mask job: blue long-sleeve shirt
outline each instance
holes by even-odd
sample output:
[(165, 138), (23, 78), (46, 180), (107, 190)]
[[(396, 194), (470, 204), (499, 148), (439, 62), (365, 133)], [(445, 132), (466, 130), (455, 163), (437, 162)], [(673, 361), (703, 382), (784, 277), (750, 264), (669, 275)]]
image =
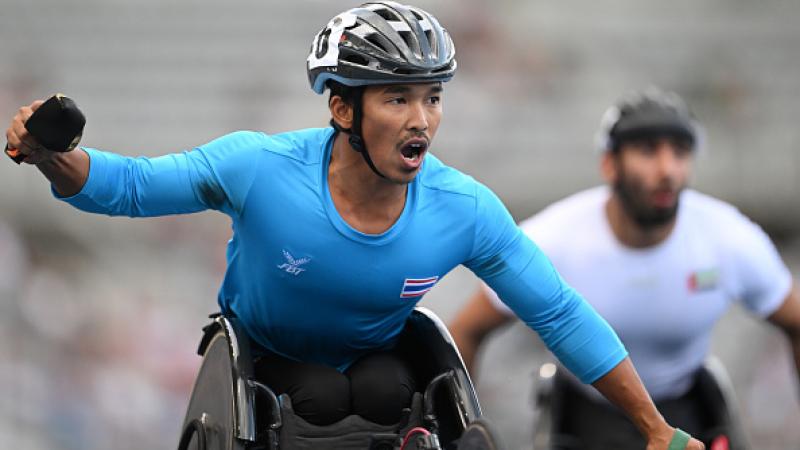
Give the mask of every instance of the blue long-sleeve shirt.
[(596, 380), (628, 355), (613, 331), (574, 290), (563, 281), (544, 254), (520, 231), (501, 202), (488, 188), (428, 154), (419, 175), (409, 184), (405, 208), (393, 227), (378, 235), (363, 234), (349, 226), (337, 212), (328, 189), (327, 175), (334, 133), (331, 128), (295, 131), (271, 136), (255, 132), (235, 132), (188, 152), (153, 158), (132, 158), (85, 148), (90, 157), (89, 177), (81, 192), (64, 200), (81, 210), (112, 215), (154, 216), (214, 209), (231, 216), (234, 231), (227, 250), (227, 270), (217, 298), (222, 311), (235, 313), (251, 338), (268, 349), (295, 360), (327, 364), (341, 370), (366, 353), (393, 345), (413, 307), (438, 280), (459, 264), (464, 264), (490, 285), (524, 322), (537, 331), (556, 356), (586, 383)]

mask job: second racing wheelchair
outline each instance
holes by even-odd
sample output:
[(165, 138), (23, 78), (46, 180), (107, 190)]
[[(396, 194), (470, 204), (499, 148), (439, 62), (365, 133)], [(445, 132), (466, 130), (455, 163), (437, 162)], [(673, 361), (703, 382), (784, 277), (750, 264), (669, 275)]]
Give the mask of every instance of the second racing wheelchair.
[[(697, 436), (709, 450), (747, 450), (752, 448), (738, 411), (738, 405), (733, 386), (727, 371), (719, 358), (712, 356), (707, 358), (695, 377), (695, 383), (689, 393), (690, 397), (701, 407), (705, 431)], [(570, 431), (572, 426), (568, 411), (575, 411), (575, 387), (563, 368), (552, 362), (547, 362), (540, 367), (536, 381), (534, 404), (534, 449), (561, 450), (577, 450), (585, 447), (584, 443), (577, 439)]]

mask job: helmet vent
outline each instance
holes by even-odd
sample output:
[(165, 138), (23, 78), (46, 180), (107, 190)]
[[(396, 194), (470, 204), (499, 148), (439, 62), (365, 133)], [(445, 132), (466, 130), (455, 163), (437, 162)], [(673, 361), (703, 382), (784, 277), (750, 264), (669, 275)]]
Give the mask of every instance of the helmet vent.
[(409, 31), (399, 31), (398, 33), (406, 44), (408, 46), (411, 48), (414, 48), (414, 44), (412, 40), (412, 33)]
[(369, 35), (365, 36), (365, 40), (384, 52), (390, 52), (389, 48), (388, 43), (386, 39), (376, 33), (370, 33)]
[(420, 14), (416, 11), (412, 9), (411, 8), (411, 13), (413, 14), (416, 19), (421, 21), (424, 20), (424, 19), (421, 14)]
[(374, 12), (383, 18), (388, 21), (396, 21), (397, 19), (396, 15), (393, 14), (387, 9), (382, 8), (382, 9), (375, 10)]
[(434, 39), (434, 35), (432, 31), (433, 30), (426, 30), (425, 33), (425, 35), (427, 39), (430, 46), (433, 47)]
[(353, 63), (357, 65), (366, 66), (370, 63), (369, 62), (365, 57), (359, 55), (353, 54), (351, 54), (341, 58), (345, 61)]

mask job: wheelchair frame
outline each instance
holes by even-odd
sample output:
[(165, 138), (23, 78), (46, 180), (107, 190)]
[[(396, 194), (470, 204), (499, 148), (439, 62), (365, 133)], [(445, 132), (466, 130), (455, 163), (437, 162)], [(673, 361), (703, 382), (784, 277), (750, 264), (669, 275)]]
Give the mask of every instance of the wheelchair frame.
[[(213, 313), (211, 323), (203, 328), (204, 333), (197, 351), (203, 357), (184, 421), (178, 450), (187, 450), (194, 441), (198, 450), (217, 449), (238, 450), (262, 448), (277, 449), (282, 425), (279, 399), (271, 389), (255, 379), (249, 341), (237, 320)], [(417, 306), (408, 319), (397, 346), (409, 357), (421, 386), (426, 386), (423, 397), (423, 421), (432, 433), (436, 434), (444, 446), (457, 440), (469, 424), (481, 418), (482, 414), (475, 390), (462, 359), (446, 326), (431, 310)], [(264, 395), (270, 411), (257, 411), (256, 401), (257, 395)], [(268, 414), (267, 428), (259, 431), (259, 414)], [(227, 392), (219, 388), (224, 385), (230, 386)], [(222, 398), (224, 392), (228, 398)]]

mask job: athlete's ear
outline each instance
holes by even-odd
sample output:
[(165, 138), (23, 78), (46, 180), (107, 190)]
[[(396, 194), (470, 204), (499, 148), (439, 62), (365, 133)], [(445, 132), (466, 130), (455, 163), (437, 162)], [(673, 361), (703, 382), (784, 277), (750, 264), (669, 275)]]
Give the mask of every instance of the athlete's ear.
[(610, 150), (603, 152), (600, 167), (601, 175), (607, 184), (614, 185), (617, 179), (618, 173), (618, 167), (620, 155), (616, 152)]
[(347, 103), (338, 95), (331, 96), (329, 103), (329, 107), (333, 119), (342, 129), (351, 129), (353, 118), (353, 106)]

